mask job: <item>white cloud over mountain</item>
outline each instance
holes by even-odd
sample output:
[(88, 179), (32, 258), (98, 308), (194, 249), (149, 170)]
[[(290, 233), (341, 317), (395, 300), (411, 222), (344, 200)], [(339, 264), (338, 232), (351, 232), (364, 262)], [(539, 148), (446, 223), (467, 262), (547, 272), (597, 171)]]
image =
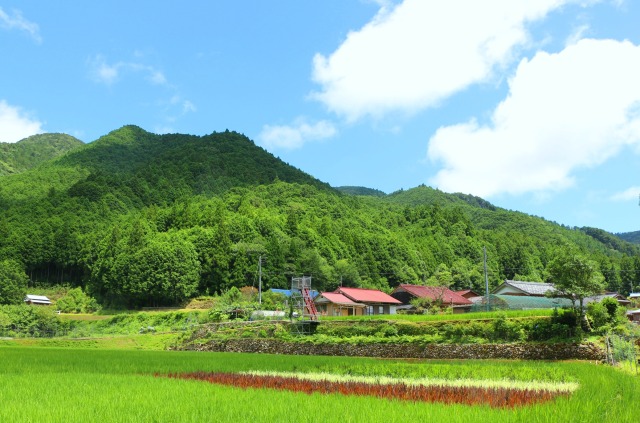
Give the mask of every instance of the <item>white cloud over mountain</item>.
[(19, 141), (29, 136), (44, 132), (42, 131), (42, 123), (32, 118), (18, 107), (10, 105), (4, 100), (0, 100), (0, 142), (9, 142), (11, 143)]
[(558, 190), (574, 184), (573, 172), (578, 169), (596, 166), (617, 154), (625, 147), (640, 144), (640, 86), (637, 82), (640, 71), (640, 47), (626, 41), (584, 39), (555, 54), (540, 52), (530, 60), (523, 59), (509, 83), (509, 94), (494, 110), (490, 124), (480, 125), (474, 120), (456, 125), (441, 127), (430, 140), (428, 154), (430, 159), (443, 166), (431, 182), (445, 191), (460, 191), (486, 197), (502, 193), (518, 194), (530, 191)]
[(262, 145), (268, 148), (277, 148), (291, 150), (302, 147), (307, 142), (320, 140), (332, 137), (337, 134), (337, 130), (331, 122), (324, 120), (313, 123), (309, 123), (304, 119), (300, 118), (290, 125), (265, 125), (262, 130), (258, 138)]

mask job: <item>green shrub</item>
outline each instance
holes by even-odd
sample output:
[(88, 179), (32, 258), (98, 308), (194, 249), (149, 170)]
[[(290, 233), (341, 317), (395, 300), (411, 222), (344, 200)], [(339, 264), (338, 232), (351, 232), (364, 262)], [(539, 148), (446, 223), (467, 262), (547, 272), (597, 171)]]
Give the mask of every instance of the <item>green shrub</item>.
[(100, 307), (95, 299), (87, 295), (79, 287), (71, 289), (61, 298), (56, 303), (56, 308), (64, 313), (92, 313), (98, 311)]

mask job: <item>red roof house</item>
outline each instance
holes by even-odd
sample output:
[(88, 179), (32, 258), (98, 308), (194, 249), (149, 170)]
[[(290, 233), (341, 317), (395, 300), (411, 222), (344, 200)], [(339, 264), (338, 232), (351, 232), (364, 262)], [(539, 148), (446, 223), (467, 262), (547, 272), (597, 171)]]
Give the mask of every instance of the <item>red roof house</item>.
[(342, 294), (333, 292), (324, 292), (317, 296), (314, 301), (318, 310), (322, 315), (335, 316), (343, 316), (362, 315), (364, 314), (365, 304), (358, 303), (351, 300)]
[(402, 305), (401, 301), (381, 291), (372, 289), (340, 287), (333, 292), (341, 294), (352, 301), (363, 304), (366, 306), (364, 310), (366, 314), (395, 314), (397, 305)]
[(474, 291), (469, 289), (470, 290), (465, 290), (453, 291), (456, 293), (467, 299), (483, 296), (478, 293)]
[(409, 304), (413, 298), (427, 298), (441, 301), (445, 305), (453, 307), (454, 313), (457, 313), (469, 311), (472, 304), (471, 301), (457, 293), (445, 287), (424, 286), (408, 284), (400, 284), (390, 295), (399, 300), (404, 304)]

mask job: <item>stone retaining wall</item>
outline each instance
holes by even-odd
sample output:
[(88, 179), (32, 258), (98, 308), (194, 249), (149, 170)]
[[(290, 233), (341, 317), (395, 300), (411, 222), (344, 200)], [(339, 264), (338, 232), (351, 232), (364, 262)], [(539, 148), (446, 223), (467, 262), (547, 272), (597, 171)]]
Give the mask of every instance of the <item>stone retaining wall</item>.
[(605, 359), (605, 354), (603, 350), (593, 343), (587, 343), (533, 344), (529, 343), (511, 344), (431, 344), (427, 345), (405, 344), (390, 344), (386, 343), (353, 345), (349, 344), (317, 344), (298, 342), (286, 342), (275, 339), (232, 339), (223, 341), (216, 340), (203, 344), (195, 344), (187, 345), (181, 348), (187, 350), (225, 352), (263, 353), (276, 354), (301, 355), (354, 356), (389, 358), (459, 359), (515, 359), (538, 360), (563, 360), (567, 359), (594, 360), (600, 361)]

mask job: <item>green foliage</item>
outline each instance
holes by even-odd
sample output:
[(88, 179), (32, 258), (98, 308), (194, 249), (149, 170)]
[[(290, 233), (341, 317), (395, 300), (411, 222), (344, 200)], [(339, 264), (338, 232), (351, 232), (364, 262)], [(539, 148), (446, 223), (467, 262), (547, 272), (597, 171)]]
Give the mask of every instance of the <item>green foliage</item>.
[(0, 263), (0, 305), (5, 304), (21, 304), (25, 297), (28, 278), (24, 271), (23, 267), (17, 262), (13, 260), (2, 260)]
[(95, 299), (85, 294), (81, 288), (77, 287), (69, 290), (65, 295), (56, 301), (56, 308), (64, 313), (92, 313), (98, 311), (100, 307)]
[[(491, 422), (514, 422), (575, 421), (577, 414), (582, 422), (601, 421), (605, 412), (606, 418), (622, 422), (636, 421), (640, 384), (638, 379), (610, 368), (589, 363), (560, 362), (476, 361), (461, 360), (433, 361), (380, 360), (354, 357), (347, 360), (342, 357), (312, 356), (282, 356), (255, 354), (148, 351), (85, 350), (69, 348), (32, 348), (2, 346), (0, 350), (0, 372), (3, 376), (3, 402), (0, 408), (0, 420), (13, 422), (44, 421), (86, 422), (91, 421), (149, 421), (151, 416), (158, 421), (199, 421), (215, 416), (215, 421), (297, 421), (304, 422), (324, 413), (327, 421), (378, 421), (381, 417), (390, 422), (424, 421)], [(315, 394), (307, 395), (269, 389), (241, 389), (206, 383), (189, 382), (153, 377), (154, 373), (206, 371), (239, 372), (253, 370), (310, 373), (321, 371), (347, 375), (386, 376), (404, 378), (430, 377), (435, 379), (510, 380), (528, 382), (543, 381), (577, 382), (581, 387), (569, 397), (529, 406), (504, 409), (478, 406), (431, 404), (366, 397)], [(34, 406), (25, 414), (25, 404)], [(329, 409), (337, 413), (326, 414)]]
[(598, 265), (593, 261), (586, 258), (582, 255), (568, 250), (563, 250), (549, 263), (547, 270), (557, 292), (554, 295), (564, 296), (575, 301), (578, 313), (582, 318), (583, 308), (583, 301), (585, 297), (598, 294), (604, 290), (604, 278), (598, 269)]
[(0, 306), (0, 336), (21, 337), (25, 336), (34, 337), (49, 337), (66, 334), (69, 328), (69, 324), (59, 319), (52, 307), (38, 306), (22, 305), (13, 305)]
[(624, 242), (614, 242), (605, 234), (573, 230), (542, 219), (498, 208), (477, 197), (447, 194), (424, 186), (379, 197), (346, 195), (275, 158), (242, 135), (228, 131), (200, 137), (180, 134), (154, 135), (134, 126), (125, 126), (89, 144), (72, 148), (64, 155), (17, 174), (2, 176), (0, 191), (0, 259), (20, 262), (32, 284), (79, 286), (107, 307), (130, 307), (178, 305), (195, 296), (220, 294), (234, 287), (257, 286), (257, 256), (263, 256), (263, 288), (287, 288), (292, 276), (311, 275), (315, 290), (334, 290), (338, 285), (377, 288), (388, 292), (400, 283), (446, 284), (454, 289), (484, 289), (482, 247), (487, 248), (489, 281), (492, 287), (511, 277), (542, 281), (552, 260), (569, 245), (601, 269), (609, 285), (627, 292), (640, 284), (640, 260), (635, 260), (640, 248)]
[(0, 143), (0, 176), (20, 173), (67, 153), (83, 145), (82, 141), (65, 134), (39, 134), (24, 139), (16, 143)]

